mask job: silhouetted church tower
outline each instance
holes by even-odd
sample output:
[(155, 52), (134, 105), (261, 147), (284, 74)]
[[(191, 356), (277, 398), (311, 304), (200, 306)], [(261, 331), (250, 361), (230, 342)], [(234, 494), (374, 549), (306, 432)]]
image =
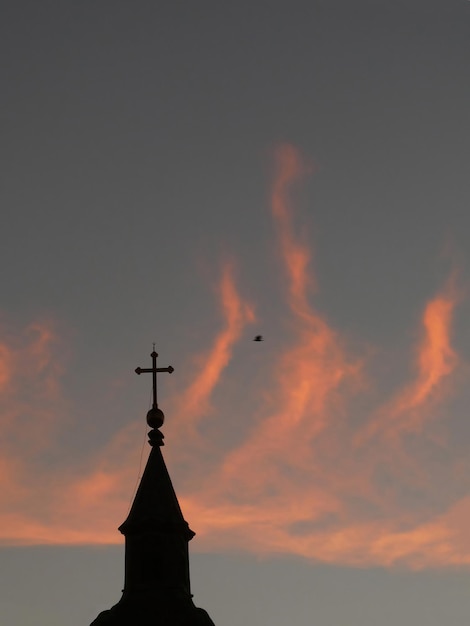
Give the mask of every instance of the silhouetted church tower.
[(184, 519), (162, 455), (163, 435), (159, 429), (163, 425), (164, 415), (157, 405), (157, 372), (173, 372), (173, 367), (157, 368), (156, 364), (157, 354), (154, 349), (152, 353), (152, 368), (135, 370), (137, 374), (153, 373), (153, 405), (147, 416), (147, 422), (150, 428), (149, 442), (152, 447), (144, 473), (128, 516), (119, 529), (125, 535), (125, 583), (121, 600), (109, 610), (104, 611), (93, 621), (91, 626), (215, 626), (207, 613), (193, 604), (190, 586), (188, 544), (195, 534)]

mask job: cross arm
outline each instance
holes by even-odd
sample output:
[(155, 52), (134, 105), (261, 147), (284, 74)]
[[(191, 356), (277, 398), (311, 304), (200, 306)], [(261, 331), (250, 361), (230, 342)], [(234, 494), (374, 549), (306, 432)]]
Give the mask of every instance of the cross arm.
[(154, 368), (156, 369), (150, 368), (141, 368), (139, 367), (135, 369), (135, 372), (139, 375), (142, 373), (164, 372), (173, 373), (175, 369), (171, 366), (167, 366), (169, 367), (161, 368)]

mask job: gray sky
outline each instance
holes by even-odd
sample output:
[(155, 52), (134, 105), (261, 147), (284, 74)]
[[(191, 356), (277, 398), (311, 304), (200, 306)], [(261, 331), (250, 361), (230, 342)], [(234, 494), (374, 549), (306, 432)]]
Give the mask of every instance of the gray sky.
[[(0, 538), (2, 548), (0, 622), (12, 626), (84, 625), (119, 599), (124, 568), (120, 533), (146, 451), (142, 446), (151, 382), (133, 374), (135, 366), (147, 367), (154, 340), (163, 366), (172, 364), (176, 371), (159, 382), (159, 403), (167, 415), (165, 455), (185, 516), (197, 534), (191, 545), (194, 598), (219, 623), (285, 624), (329, 626), (460, 625), (469, 620), (470, 515), (468, 262), (470, 138), (470, 3), (464, 0), (193, 2), (4, 2), (1, 23), (2, 124), (0, 370), (1, 467)], [(250, 340), (259, 332), (266, 338), (261, 345)]]

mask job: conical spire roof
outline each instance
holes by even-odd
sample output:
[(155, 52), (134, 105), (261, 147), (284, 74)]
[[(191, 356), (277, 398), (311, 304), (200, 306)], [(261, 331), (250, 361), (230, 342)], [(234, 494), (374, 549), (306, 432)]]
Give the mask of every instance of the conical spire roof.
[(151, 452), (131, 509), (127, 518), (118, 529), (125, 535), (155, 531), (182, 532), (188, 541), (196, 534), (189, 529), (188, 523), (184, 520), (183, 515), (159, 446), (153, 445)]

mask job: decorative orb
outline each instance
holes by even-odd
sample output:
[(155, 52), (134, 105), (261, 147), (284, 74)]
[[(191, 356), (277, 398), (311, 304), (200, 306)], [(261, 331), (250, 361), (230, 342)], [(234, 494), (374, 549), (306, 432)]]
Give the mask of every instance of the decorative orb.
[(153, 408), (148, 411), (147, 416), (147, 422), (148, 426), (155, 429), (159, 428), (163, 425), (164, 421), (164, 414), (162, 410), (158, 408)]

